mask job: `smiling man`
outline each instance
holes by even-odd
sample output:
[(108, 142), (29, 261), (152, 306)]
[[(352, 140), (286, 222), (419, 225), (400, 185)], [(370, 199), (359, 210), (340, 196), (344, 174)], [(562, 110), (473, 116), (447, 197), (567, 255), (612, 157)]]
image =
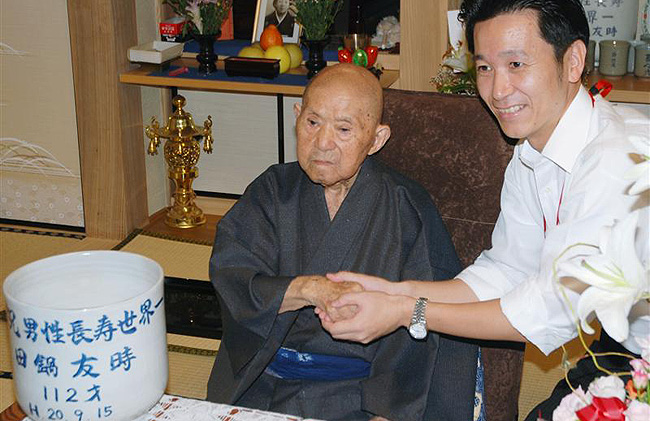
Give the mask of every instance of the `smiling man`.
[[(309, 83), (301, 104), (295, 106), (298, 162), (274, 165), (257, 178), (227, 215), (219, 222), (209, 272), (221, 304), (224, 334), (208, 387), (208, 400), (321, 419), (353, 421), (382, 417), (395, 421), (440, 419), (465, 421), (472, 418), (476, 368), (477, 347), (432, 334), (417, 342), (408, 340), (407, 332), (396, 332), (366, 346), (333, 339), (321, 326), (312, 307), (329, 308), (329, 302), (346, 292), (362, 290), (357, 283), (334, 283), (324, 276), (328, 271), (351, 270), (374, 274), (395, 281), (407, 278), (444, 279), (455, 275), (460, 268), (451, 241), (427, 192), (419, 185), (379, 163), (372, 157), (390, 137), (390, 128), (381, 124), (382, 90), (376, 78), (365, 69), (348, 63), (325, 68)], [(340, 316), (352, 309), (341, 307)]]
[[(414, 281), (391, 283), (358, 274), (338, 273), (333, 279), (360, 282), (367, 291), (347, 294), (333, 306), (357, 306), (358, 311), (351, 320), (337, 321), (324, 310), (317, 310), (325, 326), (336, 338), (366, 342), (406, 326), (416, 337), (426, 325), (430, 330), (473, 338), (529, 341), (547, 354), (577, 335), (576, 322), (568, 304), (575, 308), (581, 290), (574, 279), (562, 278), (567, 287), (562, 293), (554, 277), (554, 261), (571, 245), (581, 243), (598, 244), (600, 229), (622, 219), (649, 198), (627, 195), (631, 182), (623, 176), (635, 163), (631, 155), (636, 149), (629, 139), (635, 136), (648, 143), (650, 123), (647, 117), (621, 106), (616, 108), (600, 97), (592, 98), (581, 84), (589, 32), (587, 20), (580, 0), (466, 0), (461, 8), (469, 49), (475, 54), (478, 92), (508, 136), (520, 139), (505, 173), (501, 199), (501, 211), (492, 236), (492, 248), (483, 252), (474, 263), (452, 280), (434, 283)], [(620, 345), (604, 332), (593, 348), (595, 352), (613, 351), (639, 355), (642, 348), (633, 336), (650, 336), (650, 320), (647, 302), (640, 302), (642, 310), (629, 313), (631, 337)], [(572, 385), (586, 387), (595, 376), (603, 374), (587, 358), (569, 375)], [(561, 384), (550, 400), (539, 407), (544, 419), (550, 420), (552, 410), (571, 389)], [(603, 358), (599, 363), (613, 371), (630, 371), (626, 358)], [(536, 420), (537, 410), (528, 419)], [(648, 225), (647, 217), (639, 222)]]

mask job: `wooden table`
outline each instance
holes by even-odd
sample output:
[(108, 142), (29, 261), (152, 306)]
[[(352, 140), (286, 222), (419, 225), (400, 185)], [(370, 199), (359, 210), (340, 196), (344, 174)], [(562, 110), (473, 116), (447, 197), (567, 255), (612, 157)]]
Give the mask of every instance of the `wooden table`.
[[(260, 83), (242, 82), (236, 77), (226, 81), (219, 80), (201, 79), (167, 76), (159, 76), (149, 75), (154, 71), (159, 70), (160, 66), (148, 64), (133, 64), (133, 70), (120, 74), (119, 81), (124, 83), (147, 86), (168, 87), (209, 91), (261, 94), (277, 94), (293, 96), (301, 96), (304, 91), (305, 87), (272, 83)], [(380, 80), (382, 87), (390, 87), (399, 77), (399, 71), (393, 70), (384, 70)], [(196, 59), (182, 58), (172, 62), (171, 66), (197, 67)], [(308, 70), (302, 66), (287, 73), (306, 76)], [(224, 72), (223, 61), (219, 60), (217, 64), (218, 71)]]

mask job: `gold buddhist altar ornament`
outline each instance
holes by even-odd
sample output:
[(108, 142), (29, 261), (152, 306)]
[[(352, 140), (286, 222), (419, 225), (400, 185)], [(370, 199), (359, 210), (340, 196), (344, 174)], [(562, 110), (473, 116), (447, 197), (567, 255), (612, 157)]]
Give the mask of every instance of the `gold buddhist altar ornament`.
[(174, 181), (176, 187), (173, 196), (173, 205), (168, 208), (165, 223), (170, 226), (180, 228), (192, 228), (205, 223), (206, 219), (202, 211), (194, 202), (196, 195), (192, 188), (193, 180), (198, 177), (198, 169), (196, 165), (200, 155), (200, 144), (196, 137), (204, 137), (204, 150), (207, 154), (212, 152), (212, 121), (210, 115), (202, 127), (195, 127), (191, 114), (183, 111), (186, 101), (183, 96), (177, 95), (172, 101), (177, 110), (168, 119), (167, 126), (161, 128), (155, 117), (151, 118), (151, 125), (145, 127), (145, 132), (150, 141), (148, 148), (148, 154), (157, 155), (161, 137), (167, 139), (164, 145), (164, 156), (168, 166), (168, 177)]

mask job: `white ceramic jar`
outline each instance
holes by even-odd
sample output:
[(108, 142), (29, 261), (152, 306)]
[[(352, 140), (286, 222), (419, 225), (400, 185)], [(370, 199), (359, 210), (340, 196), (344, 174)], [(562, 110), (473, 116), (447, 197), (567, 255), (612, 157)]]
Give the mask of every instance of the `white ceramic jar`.
[[(590, 31), (590, 38), (598, 42), (605, 40), (621, 40), (630, 41), (634, 40), (639, 18), (639, 0), (581, 0), (586, 13)], [(596, 62), (600, 61), (600, 51), (596, 51)]]
[(156, 262), (140, 255), (114, 251), (90, 251), (56, 256), (33, 262), (11, 273), (4, 282), (3, 291), (6, 298), (15, 390), (19, 405), (30, 418), (36, 420), (116, 421), (131, 420), (150, 409), (161, 397), (166, 386), (168, 373), (163, 283), (163, 271)]

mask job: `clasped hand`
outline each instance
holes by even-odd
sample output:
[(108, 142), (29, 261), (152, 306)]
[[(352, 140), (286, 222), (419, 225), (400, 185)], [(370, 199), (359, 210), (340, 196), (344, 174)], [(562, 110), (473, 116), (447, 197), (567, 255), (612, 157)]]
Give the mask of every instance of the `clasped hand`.
[[(395, 330), (401, 326), (400, 317), (406, 300), (411, 299), (402, 295), (393, 295), (401, 293), (396, 284), (379, 278), (347, 272), (339, 272), (341, 273), (328, 275), (334, 284), (353, 284), (357, 286), (354, 291), (350, 291), (331, 301), (327, 301), (324, 306), (317, 305), (315, 311), (319, 317), (322, 325), (334, 338), (364, 343), (368, 343)], [(406, 306), (412, 305), (406, 302)]]

